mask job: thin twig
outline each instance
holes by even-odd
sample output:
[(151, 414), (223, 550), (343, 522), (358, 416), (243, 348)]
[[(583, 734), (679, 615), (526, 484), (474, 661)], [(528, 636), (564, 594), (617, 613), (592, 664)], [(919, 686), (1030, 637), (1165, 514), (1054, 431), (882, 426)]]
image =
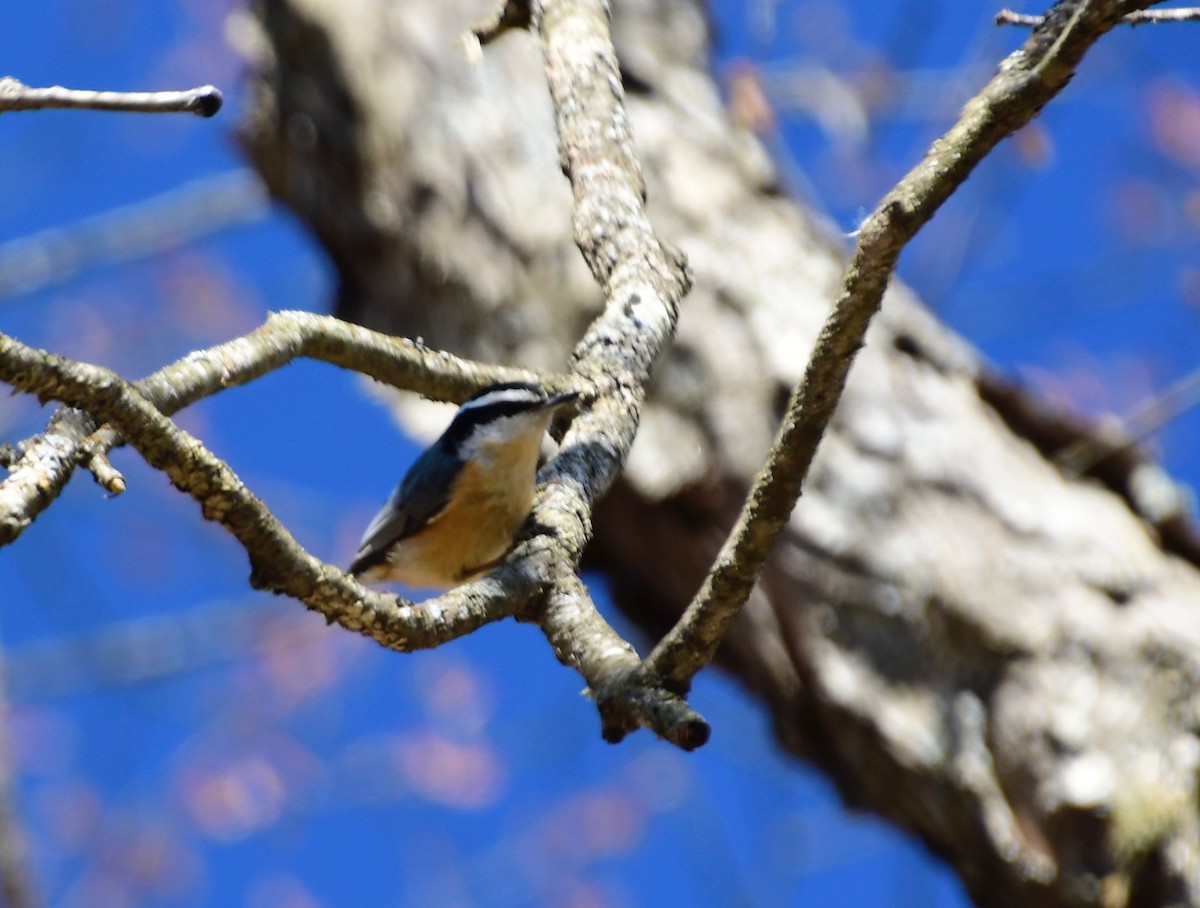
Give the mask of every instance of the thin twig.
[(1056, 27), (1035, 32), (1022, 48), (1009, 57), (986, 87), (967, 104), (958, 122), (933, 144), (923, 160), (882, 201), (860, 228), (857, 245), (842, 282), (842, 291), (818, 339), (802, 380), (795, 389), (765, 466), (758, 474), (737, 522), (700, 589), (675, 627), (664, 637), (645, 662), (647, 671), (672, 689), (685, 689), (694, 675), (712, 659), (721, 640), (749, 596), (777, 536), (789, 519), (818, 446), (841, 395), (851, 365), (878, 308), (902, 249), (997, 143), (1030, 121), (1054, 95), (1065, 86), (1088, 48), (1112, 26), (1121, 0), (1065, 0), (1054, 7)]
[(83, 109), (151, 113), (185, 112), (208, 118), (216, 114), (222, 106), (223, 96), (215, 86), (206, 85), (184, 91), (128, 92), (77, 90), (58, 86), (39, 88), (29, 87), (13, 77), (2, 77), (0, 81), (0, 112), (52, 109)]
[[(1165, 10), (1141, 10), (1129, 13), (1121, 17), (1120, 22), (1133, 26), (1179, 22), (1193, 22), (1200, 21), (1200, 8), (1180, 8)], [(1037, 27), (1045, 21), (1046, 16), (1035, 14), (1023, 14), (1004, 8), (995, 17), (996, 24), (1026, 27)]]

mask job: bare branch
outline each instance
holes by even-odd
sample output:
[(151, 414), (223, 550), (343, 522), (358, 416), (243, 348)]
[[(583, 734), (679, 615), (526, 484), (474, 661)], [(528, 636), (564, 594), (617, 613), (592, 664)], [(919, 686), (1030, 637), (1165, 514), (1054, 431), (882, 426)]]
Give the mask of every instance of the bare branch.
[[(533, 523), (548, 528), (558, 565), (577, 566), (590, 532), (591, 507), (616, 479), (635, 436), (650, 369), (673, 332), (681, 300), (691, 283), (683, 255), (667, 247), (656, 235), (644, 209), (645, 187), (633, 144), (618, 65), (609, 30), (607, 4), (601, 0), (544, 0), (532, 4), (532, 25), (540, 37), (560, 145), (560, 157), (574, 194), (573, 221), (575, 241), (605, 295), (606, 305), (574, 350), (572, 372), (595, 388), (597, 397), (574, 421), (558, 455), (543, 472), (546, 482), (534, 506)], [(617, 741), (628, 731), (643, 724), (682, 747), (695, 747), (707, 740), (707, 725), (676, 695), (628, 683), (638, 658), (601, 617), (577, 578), (560, 570), (542, 616), (542, 627), (561, 661), (578, 669), (599, 701), (607, 737)]]
[[(433, 645), (503, 616), (535, 617), (562, 661), (579, 669), (596, 697), (610, 741), (644, 724), (683, 747), (696, 747), (707, 739), (708, 727), (680, 697), (694, 673), (706, 663), (755, 582), (775, 535), (788, 519), (811, 460), (903, 246), (999, 140), (1027, 122), (1063, 86), (1086, 49), (1117, 20), (1118, 0), (1065, 0), (1056, 7), (1056, 27), (1038, 30), (965, 112), (961, 120), (865, 223), (837, 305), (818, 342), (768, 461), (725, 548), (688, 613), (644, 665), (602, 618), (573, 571), (590, 534), (590, 509), (615, 478), (632, 444), (651, 366), (674, 330), (679, 304), (691, 282), (681, 256), (658, 239), (645, 214), (643, 183), (623, 105), (620, 77), (602, 0), (547, 0), (533, 4), (531, 20), (541, 39), (565, 172), (572, 183), (575, 239), (608, 303), (576, 348), (572, 372), (595, 396), (566, 433), (560, 455), (546, 468), (531, 523), (542, 531), (518, 548), (517, 556), (493, 575), (414, 610), (407, 603), (367, 592), (343, 574), (309, 556), (223, 463), (163, 415), (225, 386), (252, 379), (300, 354), (305, 314), (289, 313), (290, 325), (267, 324), (251, 335), (168, 367), (135, 387), (98, 368), (70, 362), (6, 341), (0, 342), (0, 375), (24, 390), (66, 401), (113, 425), (61, 460), (72, 465), (85, 455), (104, 476), (103, 452), (122, 434), (156, 467), (241, 540), (251, 558), (252, 584), (292, 595), (334, 620), (397, 649)], [(467, 371), (486, 368), (460, 362), (442, 372), (418, 344), (397, 356), (405, 342), (381, 337), (340, 323), (323, 325), (303, 352), (411, 387), (425, 382), (433, 395), (457, 400), (480, 384)]]
[(618, 635), (598, 611), (583, 583), (574, 574), (564, 576), (551, 592), (537, 619), (554, 651), (562, 663), (577, 670), (586, 680), (601, 716), (603, 737), (614, 744), (639, 727), (647, 727), (677, 746), (689, 751), (704, 745), (709, 740), (711, 728), (678, 694), (653, 685), (640, 670), (640, 660), (632, 646)]
[(271, 314), (264, 325), (244, 337), (187, 356), (138, 383), (138, 389), (168, 415), (218, 391), (252, 381), (302, 356), (359, 372), (391, 386), (413, 391), (431, 399), (459, 403), (487, 384), (502, 381), (535, 381), (556, 392), (577, 387), (564, 377), (469, 361), (409, 339), (385, 335), (332, 317), (301, 311), (285, 311)]
[[(553, 527), (568, 515), (566, 531), (535, 538), (518, 548), (515, 559), (487, 578), (417, 607), (364, 589), (340, 571), (318, 561), (302, 549), (261, 502), (246, 489), (228, 467), (164, 416), (224, 388), (251, 381), (301, 354), (331, 362), (443, 399), (460, 400), (483, 384), (504, 379), (540, 380), (549, 387), (568, 387), (566, 380), (466, 362), (403, 339), (388, 337), (335, 319), (301, 312), (277, 313), (251, 335), (190, 355), (133, 386), (97, 367), (68, 361), (0, 336), (0, 378), (28, 392), (64, 401), (78, 409), (61, 409), (51, 421), (51, 431), (31, 444), (5, 485), (29, 494), (37, 510), (49, 503), (45, 483), (13, 483), (37, 470), (26, 463), (33, 451), (49, 451), (63, 483), (80, 457), (105, 450), (125, 437), (154, 466), (201, 505), (205, 517), (222, 523), (246, 548), (252, 567), (252, 585), (291, 595), (343, 626), (401, 651), (440, 644), (500, 618), (523, 614), (558, 557), (545, 540), (570, 540), (568, 563), (576, 564), (586, 540), (578, 500), (562, 503), (563, 482), (540, 499), (546, 525)], [(561, 610), (547, 607), (545, 629), (563, 659), (579, 668), (593, 688), (606, 692), (600, 703), (607, 727), (622, 727), (621, 735), (643, 723), (689, 750), (707, 741), (707, 725), (674, 694), (638, 686), (631, 674), (639, 659), (625, 643), (628, 658), (620, 674), (602, 671), (582, 634), (562, 634)], [(586, 613), (620, 643), (585, 595), (582, 600)], [(88, 438), (85, 430), (101, 420), (112, 424)], [(584, 454), (577, 459), (588, 470), (596, 469), (594, 455)], [(572, 575), (573, 589), (583, 589)]]
[(100, 486), (114, 496), (124, 492), (126, 485), (123, 475), (113, 467), (107, 456), (108, 446), (94, 436), (90, 436), (83, 444), (81, 463), (83, 467), (93, 474), (94, 479)]
[(795, 389), (764, 468), (758, 474), (738, 520), (699, 591), (677, 624), (648, 657), (647, 669), (670, 687), (684, 687), (711, 659), (732, 622), (748, 598), (776, 538), (789, 519), (819, 443), (840, 398), (851, 365), (882, 299), (902, 249), (997, 143), (1030, 121), (1067, 83), (1087, 49), (1113, 25), (1123, 4), (1116, 0), (1066, 0), (1055, 7), (1057, 26), (1032, 34), (1024, 46), (1008, 58), (986, 87), (967, 104), (958, 122), (931, 146), (924, 159), (885, 197), (860, 228), (856, 248), (843, 279), (842, 292), (819, 337), (804, 376)]
[(87, 415), (64, 407), (56, 411), (49, 421), (45, 432), (10, 448), (14, 456), (6, 457), (4, 465), (10, 474), (0, 484), (0, 547), (17, 539), (39, 514), (55, 500), (75, 469), (86, 455), (85, 442), (96, 426)]
[(466, 586), (417, 607), (398, 597), (372, 592), (337, 568), (319, 561), (303, 549), (258, 498), (251, 493), (229, 467), (166, 416), (134, 386), (101, 367), (74, 362), (0, 335), (0, 379), (28, 393), (63, 401), (113, 425), (151, 466), (164, 472), (175, 487), (197, 501), (205, 518), (221, 523), (245, 547), (251, 563), (250, 585), (295, 597), (330, 621), (369, 637), (390, 648), (405, 651), (436, 646), (466, 634), (487, 623), (518, 614), (536, 588), (519, 566), (502, 568), (490, 579)]
[[(76, 409), (60, 409), (51, 423), (76, 445), (75, 459), (127, 439), (152, 466), (165, 472), (175, 486), (198, 501), (205, 517), (224, 525), (244, 546), (251, 562), (251, 585), (293, 596), (337, 623), (398, 651), (438, 645), (505, 617), (537, 618), (563, 661), (578, 668), (596, 693), (607, 735), (615, 741), (643, 723), (687, 750), (705, 743), (709, 726), (674, 693), (645, 686), (634, 673), (639, 664), (636, 654), (605, 623), (573, 573), (561, 583), (538, 617), (528, 611), (562, 560), (559, 542), (568, 541), (566, 564), (576, 564), (586, 539), (578, 499), (564, 503), (562, 478), (539, 498), (550, 532), (524, 542), (510, 562), (485, 579), (414, 607), (403, 600), (368, 591), (339, 570), (311, 557), (223, 462), (164, 416), (223, 388), (252, 380), (304, 353), (445, 399), (460, 400), (480, 385), (503, 378), (538, 376), (462, 361), (403, 339), (390, 338), (332, 318), (298, 312), (275, 314), (253, 334), (187, 357), (134, 385), (98, 367), (66, 360), (0, 335), (0, 378), (29, 393), (64, 401)], [(66, 477), (74, 463), (62, 445), (49, 445)], [(626, 654), (621, 664), (613, 664), (601, 655), (616, 645)], [(94, 421), (112, 424), (89, 438), (78, 434)], [(547, 387), (566, 386), (564, 379), (548, 379)], [(578, 461), (595, 468), (594, 458), (584, 454)], [(575, 605), (568, 613), (561, 604), (570, 601)]]
[[(137, 387), (98, 367), (72, 362), (0, 335), (0, 378), (26, 392), (63, 401), (109, 423), (154, 467), (165, 472), (173, 484), (198, 502), (205, 517), (223, 524), (245, 547), (252, 567), (251, 585), (296, 597), (331, 621), (368, 636), (388, 647), (404, 651), (439, 645), (501, 618), (520, 615), (541, 588), (538, 578), (552, 572), (558, 554), (536, 537), (517, 549), (517, 557), (485, 579), (415, 607), (401, 599), (370, 592), (341, 571), (310, 556), (228, 467), (197, 440), (173, 424)], [(707, 741), (708, 725), (675, 694), (642, 686), (631, 679), (640, 662), (632, 649), (603, 621), (579, 580), (572, 574), (558, 584), (538, 620), (562, 660), (578, 669), (596, 692), (608, 738), (615, 741), (643, 723), (683, 748), (692, 749)], [(175, 389), (165, 406), (187, 404), (187, 390), (213, 390), (213, 369), (206, 370), (200, 361), (215, 362), (211, 356), (182, 360), (200, 378)], [(224, 371), (246, 381), (267, 369), (261, 356), (242, 370), (231, 364)], [(242, 338), (221, 348), (233, 358), (239, 343), (249, 345), (251, 338)], [(146, 388), (172, 389), (159, 372)], [(572, 549), (576, 561), (584, 540), (578, 537)], [(341, 328), (370, 335), (365, 329), (338, 323)], [(280, 318), (303, 317), (305, 313), (288, 313)]]
[[(1121, 16), (1121, 22), (1132, 26), (1178, 22), (1187, 22), (1200, 21), (1200, 8), (1180, 8), (1154, 11), (1148, 10), (1140, 10)], [(1042, 24), (1046, 17), (1042, 15), (1018, 13), (1009, 9), (1002, 9), (995, 17), (996, 24), (1026, 27), (1036, 27)]]
[[(273, 313), (265, 324), (247, 336), (184, 357), (134, 385), (139, 394), (166, 416), (219, 391), (249, 382), (302, 356), (357, 370), (375, 379), (437, 399), (459, 402), (483, 385), (500, 380), (536, 380), (557, 391), (568, 387), (565, 379), (467, 361), (408, 340), (391, 337), (330, 317), (304, 312)], [(118, 433), (108, 428), (89, 440), (99, 425), (85, 413), (65, 408), (55, 412), (44, 433), (21, 444), (21, 457), (10, 466), (10, 474), (0, 485), (0, 547), (15, 540), (60, 493), (77, 465), (84, 464), (110, 492), (117, 493), (124, 486), (102, 455), (121, 441)]]
[(207, 85), (183, 91), (141, 92), (125, 92), (78, 90), (55, 86), (40, 88), (29, 87), (12, 77), (2, 77), (0, 81), (0, 112), (51, 109), (83, 109), (151, 113), (188, 112), (205, 118), (214, 116), (222, 106), (223, 96), (215, 86)]

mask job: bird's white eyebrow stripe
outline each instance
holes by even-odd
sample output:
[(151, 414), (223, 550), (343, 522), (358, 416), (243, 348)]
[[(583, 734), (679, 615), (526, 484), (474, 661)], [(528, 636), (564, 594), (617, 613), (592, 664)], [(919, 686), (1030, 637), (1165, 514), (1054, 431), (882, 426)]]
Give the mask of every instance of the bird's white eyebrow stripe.
[(469, 401), (463, 404), (461, 410), (469, 410), (504, 403), (537, 403), (537, 397), (532, 391), (521, 389), (505, 389), (500, 391), (490, 392), (474, 400)]

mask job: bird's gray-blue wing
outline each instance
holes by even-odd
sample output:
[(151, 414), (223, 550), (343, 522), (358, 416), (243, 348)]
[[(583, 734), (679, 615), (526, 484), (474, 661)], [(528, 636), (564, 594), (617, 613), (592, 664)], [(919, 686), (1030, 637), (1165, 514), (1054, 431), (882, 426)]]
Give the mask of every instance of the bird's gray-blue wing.
[(446, 506), (460, 464), (454, 459), (435, 453), (436, 445), (421, 455), (368, 526), (361, 540), (359, 549), (349, 569), (351, 574), (359, 574), (384, 562), (390, 547), (421, 529)]

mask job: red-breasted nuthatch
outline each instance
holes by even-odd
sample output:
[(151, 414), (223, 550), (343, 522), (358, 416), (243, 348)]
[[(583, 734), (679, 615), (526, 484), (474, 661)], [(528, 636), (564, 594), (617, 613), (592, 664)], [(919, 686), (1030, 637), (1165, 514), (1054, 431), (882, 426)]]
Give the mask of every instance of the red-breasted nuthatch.
[(539, 453), (554, 410), (579, 396), (574, 392), (550, 396), (536, 386), (523, 383), (500, 383), (483, 389), (463, 404), (442, 436), (420, 455), (367, 528), (348, 572), (367, 582), (397, 581), (411, 587), (451, 587), (477, 576), (496, 566), (511, 546), (514, 535), (531, 511)]

